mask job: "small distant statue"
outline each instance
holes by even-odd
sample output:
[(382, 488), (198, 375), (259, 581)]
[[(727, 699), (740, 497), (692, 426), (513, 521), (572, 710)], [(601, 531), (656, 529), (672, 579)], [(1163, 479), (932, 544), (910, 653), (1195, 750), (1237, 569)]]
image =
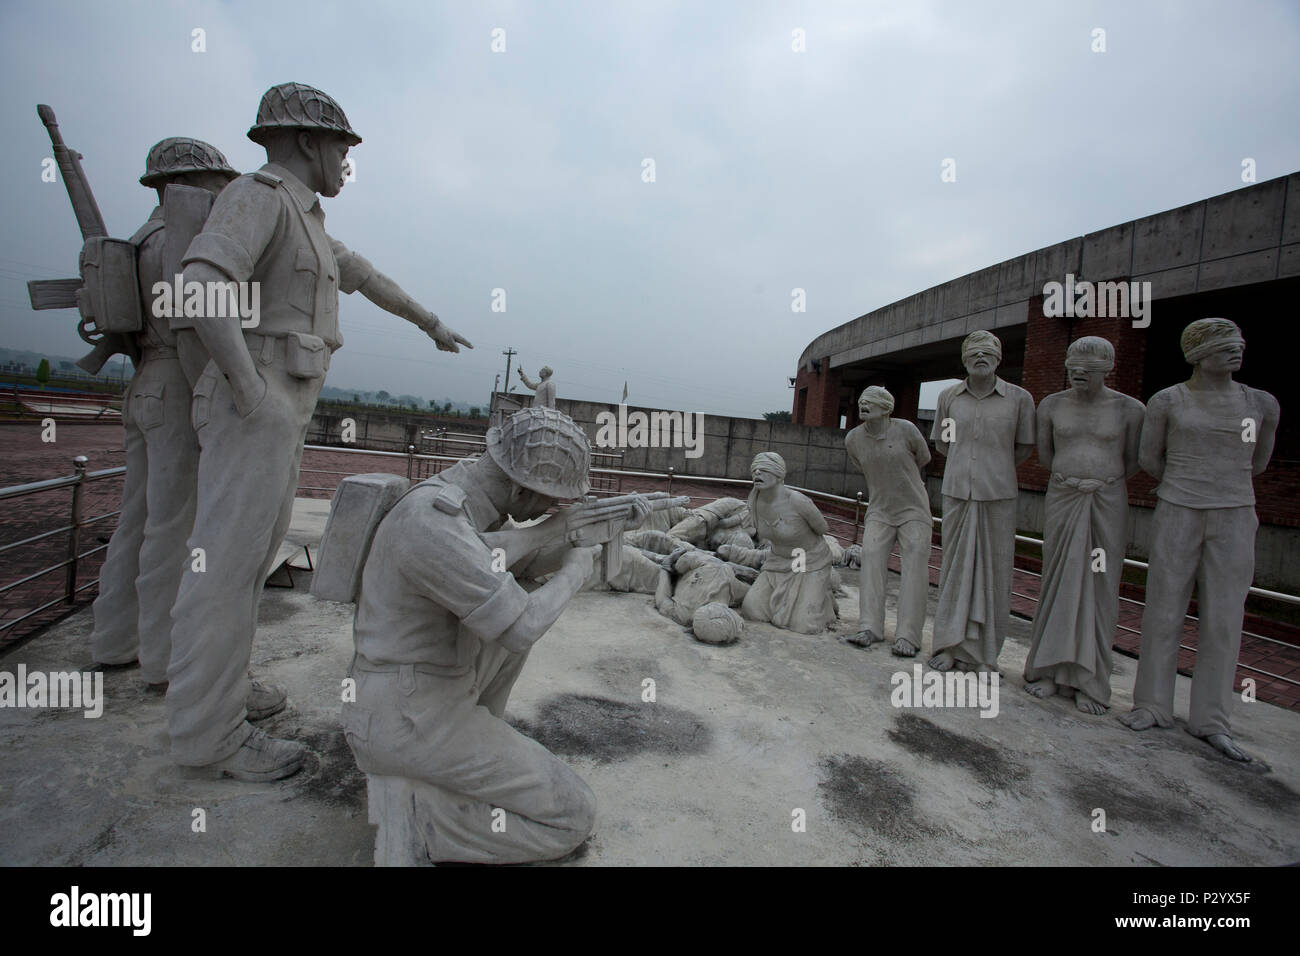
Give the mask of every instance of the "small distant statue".
[(533, 407), (556, 408), (556, 395), (555, 384), (551, 380), (554, 371), (549, 366), (545, 366), (539, 371), (540, 381), (535, 381), (529, 378), (521, 367), (517, 370), (520, 378), (526, 387), (536, 391)]
[(750, 469), (754, 485), (748, 500), (748, 508), (759, 538), (771, 541), (771, 550), (756, 581), (750, 588), (741, 605), (741, 614), (745, 619), (766, 622), (805, 634), (818, 634), (833, 626), (838, 616), (832, 590), (831, 552), (823, 537), (828, 529), (826, 521), (812, 501), (800, 492), (785, 487), (786, 464), (779, 454), (764, 451), (754, 458)]
[(1120, 720), (1135, 731), (1172, 726), (1177, 659), (1186, 610), (1195, 584), (1198, 603), (1198, 643), (1187, 730), (1234, 760), (1249, 762), (1252, 758), (1231, 739), (1229, 717), (1245, 602), (1253, 578), (1257, 519), (1252, 478), (1265, 470), (1272, 455), (1280, 413), (1278, 400), (1269, 393), (1235, 382), (1231, 375), (1241, 367), (1245, 344), (1238, 325), (1222, 317), (1193, 321), (1182, 333), (1180, 344), (1186, 361), (1194, 367), (1190, 380), (1156, 392), (1147, 406), (1140, 447), (1140, 467), (1160, 480), (1148, 569), (1139, 663), (1133, 692), (1134, 708)]
[(1046, 494), (1041, 589), (1025, 668), (1026, 690), (1035, 697), (1073, 696), (1077, 710), (1094, 715), (1104, 714), (1110, 699), (1111, 649), (1117, 620), (1128, 511), (1126, 479), (1136, 473), (1144, 407), (1140, 401), (1104, 386), (1105, 376), (1114, 368), (1115, 347), (1105, 338), (1087, 336), (1069, 345), (1064, 363), (1071, 388), (1045, 397), (1037, 410), (1038, 462), (1052, 474)]
[(929, 564), (933, 523), (922, 473), (932, 456), (920, 431), (911, 422), (890, 417), (895, 399), (884, 387), (871, 386), (860, 395), (858, 408), (864, 422), (846, 434), (845, 443), (850, 460), (867, 482), (868, 498), (860, 557), (860, 630), (846, 640), (864, 648), (884, 639), (885, 603), (888, 562), (896, 538), (899, 544), (901, 577), (896, 638), (891, 653), (903, 657), (913, 657), (920, 650), (929, 586)]
[(931, 438), (946, 459), (942, 485), (943, 502), (942, 553), (938, 603), (933, 626), (933, 655), (928, 664), (937, 670), (964, 669), (995, 670), (1009, 622), (1018, 486), (1016, 467), (1035, 450), (1035, 403), (1028, 392), (995, 376), (1003, 353), (999, 339), (988, 331), (975, 331), (962, 340), (962, 359), (968, 378), (940, 393)]

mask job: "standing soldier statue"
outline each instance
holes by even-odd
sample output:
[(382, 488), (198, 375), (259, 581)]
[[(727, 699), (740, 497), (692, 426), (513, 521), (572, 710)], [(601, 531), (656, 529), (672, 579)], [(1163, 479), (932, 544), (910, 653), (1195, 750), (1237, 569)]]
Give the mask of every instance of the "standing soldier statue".
[(540, 381), (535, 381), (529, 378), (521, 367), (517, 370), (520, 378), (526, 387), (535, 390), (536, 396), (532, 407), (556, 408), (556, 393), (555, 384), (550, 380), (554, 372), (549, 366), (545, 366), (539, 371)]
[(256, 172), (239, 177), (222, 193), (184, 258), (184, 283), (256, 283), (261, 312), (245, 325), (238, 318), (204, 314), (193, 325), (211, 359), (194, 387), (192, 418), (200, 446), (197, 512), (188, 548), (203, 550), (205, 570), (186, 567), (173, 613), (173, 645), (167, 697), (172, 756), (178, 764), (245, 780), (273, 780), (297, 771), (306, 749), (296, 742), (273, 739), (247, 722), (248, 669), (260, 590), (290, 521), (304, 439), (332, 353), (342, 343), (338, 325), (338, 293), (360, 291), (369, 299), (427, 332), (446, 352), (470, 345), (364, 259), (327, 234), (317, 193), (332, 198), (342, 189), (347, 150), (361, 141), (338, 104), (325, 93), (299, 83), (271, 87), (263, 97), (248, 137), (265, 148), (269, 162)]
[[(135, 248), (137, 277), (134, 310), (139, 319), (139, 331), (132, 336), (141, 356), (122, 405), (127, 459), (120, 515), (100, 577), (99, 594), (94, 604), (93, 656), (100, 666), (125, 666), (139, 660), (144, 681), (156, 688), (165, 683), (171, 648), (171, 612), (188, 554), (185, 543), (193, 522), (199, 449), (190, 420), (190, 388), (178, 359), (176, 334), (170, 330), (167, 318), (153, 315), (154, 283), (170, 283), (179, 262), (168, 264), (166, 252), (174, 233), (186, 234), (186, 223), (177, 222), (177, 209), (192, 204), (192, 194), (199, 191), (201, 208), (238, 175), (218, 149), (200, 140), (180, 137), (163, 140), (150, 149), (141, 185), (156, 189), (161, 203), (129, 241)], [(190, 239), (202, 223), (201, 218), (188, 229)]]
[(1178, 647), (1194, 583), (1198, 605), (1198, 646), (1190, 697), (1187, 730), (1230, 758), (1247, 763), (1252, 759), (1231, 737), (1229, 718), (1245, 603), (1253, 578), (1257, 519), (1252, 478), (1266, 470), (1273, 451), (1280, 410), (1275, 396), (1234, 381), (1231, 375), (1241, 367), (1245, 343), (1237, 324), (1223, 318), (1207, 318), (1190, 323), (1179, 340), (1186, 362), (1194, 366), (1190, 379), (1155, 393), (1147, 406), (1140, 441), (1139, 461), (1143, 470), (1160, 479), (1154, 516), (1139, 662), (1133, 693), (1133, 710), (1119, 719), (1133, 731), (1172, 726)]

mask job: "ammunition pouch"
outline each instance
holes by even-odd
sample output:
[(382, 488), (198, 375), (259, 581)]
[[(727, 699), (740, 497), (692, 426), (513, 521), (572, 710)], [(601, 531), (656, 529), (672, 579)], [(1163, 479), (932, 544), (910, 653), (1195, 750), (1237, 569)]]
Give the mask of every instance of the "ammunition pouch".
[(326, 373), (330, 351), (321, 337), (301, 332), (289, 332), (285, 338), (285, 346), (286, 372), (296, 378), (310, 380), (323, 377)]

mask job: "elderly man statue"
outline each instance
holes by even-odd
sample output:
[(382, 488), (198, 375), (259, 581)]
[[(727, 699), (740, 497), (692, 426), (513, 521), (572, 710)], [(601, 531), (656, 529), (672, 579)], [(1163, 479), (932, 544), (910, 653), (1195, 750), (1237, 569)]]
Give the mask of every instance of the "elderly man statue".
[(1245, 600), (1253, 579), (1255, 535), (1258, 527), (1252, 478), (1264, 471), (1272, 455), (1280, 407), (1273, 395), (1233, 381), (1232, 374), (1241, 368), (1245, 342), (1237, 325), (1224, 318), (1209, 318), (1191, 322), (1180, 336), (1185, 360), (1195, 368), (1189, 380), (1156, 393), (1148, 404), (1141, 437), (1140, 462), (1142, 469), (1160, 479), (1150, 555), (1139, 664), (1133, 693), (1134, 709), (1120, 720), (1134, 731), (1173, 726), (1173, 703), (1179, 641), (1192, 589), (1196, 584), (1199, 635), (1187, 730), (1236, 761), (1252, 760), (1230, 737), (1229, 715)]
[(1114, 365), (1114, 346), (1104, 338), (1089, 336), (1071, 342), (1064, 361), (1071, 388), (1045, 397), (1037, 412), (1039, 464), (1052, 473), (1045, 498), (1044, 557), (1040, 595), (1025, 670), (1026, 690), (1036, 697), (1073, 696), (1078, 711), (1096, 715), (1104, 713), (1110, 699), (1111, 647), (1117, 621), (1127, 517), (1126, 478), (1138, 471), (1138, 447), (1144, 409), (1140, 401), (1106, 387), (1103, 381)]
[(863, 532), (859, 598), (860, 612), (859, 631), (847, 640), (864, 648), (884, 639), (885, 600), (888, 563), (895, 540), (899, 542), (901, 581), (899, 590), (896, 635), (892, 651), (897, 656), (912, 657), (919, 651), (928, 595), (932, 518), (922, 473), (932, 457), (927, 444), (914, 423), (889, 417), (894, 407), (893, 395), (881, 386), (868, 387), (859, 397), (859, 414), (865, 421), (847, 434), (845, 442), (850, 461), (861, 471), (867, 485), (868, 503)]
[(945, 671), (956, 665), (961, 669), (995, 670), (1009, 621), (1018, 485), (1015, 467), (1034, 451), (1035, 416), (1033, 399), (1027, 391), (995, 376), (1003, 352), (998, 338), (985, 330), (970, 333), (962, 342), (962, 359), (969, 376), (940, 394), (931, 438), (946, 460), (942, 487), (943, 501), (942, 560), (930, 666)]

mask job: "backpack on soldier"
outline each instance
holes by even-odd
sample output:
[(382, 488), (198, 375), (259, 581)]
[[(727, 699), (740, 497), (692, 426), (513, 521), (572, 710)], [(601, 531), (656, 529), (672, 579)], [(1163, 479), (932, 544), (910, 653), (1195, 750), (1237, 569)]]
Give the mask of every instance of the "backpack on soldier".
[(363, 571), (379, 523), (412, 486), (405, 477), (383, 473), (370, 473), (343, 478), (334, 496), (319, 550), (311, 591), (316, 598), (343, 603), (354, 603), (358, 595)]

